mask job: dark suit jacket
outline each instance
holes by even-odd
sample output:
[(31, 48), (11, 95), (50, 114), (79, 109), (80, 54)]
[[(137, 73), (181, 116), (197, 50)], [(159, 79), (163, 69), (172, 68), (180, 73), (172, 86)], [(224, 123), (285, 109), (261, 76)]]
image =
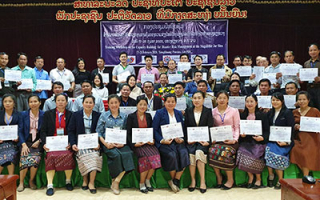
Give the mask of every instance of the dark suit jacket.
[[(246, 142), (252, 142), (261, 144), (265, 144), (267, 143), (269, 139), (270, 127), (268, 118), (266, 113), (260, 112), (262, 111), (257, 111), (255, 114), (255, 120), (261, 120), (262, 122), (262, 135), (264, 139), (263, 141), (259, 142), (258, 142), (252, 138), (252, 135), (246, 135), (246, 137), (239, 137), (239, 143)], [(246, 120), (248, 115), (247, 113), (243, 112), (244, 113), (240, 113), (240, 116), (241, 120)]]
[[(140, 128), (139, 126), (137, 114), (137, 111), (135, 111), (135, 112), (128, 115), (127, 124), (127, 137), (129, 146), (132, 148), (134, 147), (134, 143), (132, 143), (132, 128)], [(147, 123), (147, 128), (152, 128), (152, 117), (149, 113), (145, 113), (145, 115)]]
[[(185, 117), (184, 130), (185, 135), (184, 136), (187, 143), (188, 140), (187, 127), (195, 127), (208, 126), (210, 130), (210, 127), (213, 127), (214, 121), (213, 122), (212, 110), (203, 106), (199, 123), (199, 125), (197, 125), (194, 117), (194, 107), (193, 107), (186, 109), (185, 113)], [(210, 143), (211, 139), (211, 138), (210, 134), (209, 135), (209, 141), (206, 141)], [(209, 133), (211, 133), (209, 131), (208, 129), (208, 133)]]
[[(71, 146), (75, 144), (77, 144), (78, 135), (81, 134), (85, 134), (85, 129), (83, 117), (83, 109), (72, 114), (68, 128), (68, 138)], [(91, 133), (95, 133), (96, 131), (96, 127), (98, 122), (99, 116), (100, 118), (101, 113), (94, 111), (92, 111), (92, 118), (91, 129)]]
[[(158, 149), (161, 146), (160, 142), (163, 138), (161, 130), (161, 126), (169, 124), (169, 117), (166, 108), (162, 108), (162, 109), (156, 111), (156, 113), (153, 120), (153, 127), (155, 143)], [(182, 128), (184, 127), (183, 116), (181, 112), (175, 109), (174, 110), (175, 117), (177, 122), (181, 122), (182, 126)]]
[(294, 127), (295, 123), (294, 118), (292, 111), (285, 107), (281, 109), (279, 114), (275, 121), (275, 123), (273, 123), (273, 119), (275, 114), (275, 110), (273, 109), (272, 109), (268, 112), (269, 126), (288, 126), (292, 127), (291, 140), (291, 145), (293, 144), (294, 138)]
[[(56, 109), (52, 109), (45, 112), (44, 115), (43, 123), (41, 128), (40, 137), (42, 142), (41, 145), (44, 146), (42, 145), (46, 144), (46, 137), (49, 136), (54, 136), (54, 135), (56, 128), (55, 126), (56, 122)], [(68, 110), (66, 110), (66, 117), (65, 115), (66, 123), (66, 130), (67, 134), (64, 135), (67, 135), (68, 133), (68, 129), (70, 121), (72, 114), (72, 112)]]
[[(132, 106), (136, 106), (136, 100), (132, 99), (134, 98), (128, 97), (128, 99), (126, 103), (123, 101), (121, 95), (120, 97), (121, 101), (120, 106)], [(127, 102), (127, 105), (126, 104)]]
[[(153, 110), (157, 110), (162, 108), (163, 107), (162, 104), (162, 99), (160, 97), (156, 96), (154, 96), (153, 101)], [(139, 97), (146, 97), (145, 93), (144, 95), (140, 95)]]
[[(104, 68), (103, 73), (109, 73), (109, 82), (107, 87), (109, 90), (110, 91), (111, 91), (112, 83), (112, 72), (106, 68)], [(93, 82), (95, 75), (99, 73), (98, 70), (98, 68), (94, 69), (91, 73), (91, 79)]]
[[(158, 91), (159, 87), (160, 89), (162, 85), (159, 83), (155, 84), (154, 85), (154, 91)], [(168, 87), (169, 85), (168, 84), (163, 87)]]
[[(28, 139), (30, 135), (30, 108), (29, 110), (21, 112), (20, 116), (21, 120), (19, 120), (19, 140), (18, 144), (19, 146), (26, 142)], [(38, 140), (40, 137), (40, 132), (43, 121), (44, 115), (44, 113), (41, 109), (39, 112), (38, 129), (36, 140)]]

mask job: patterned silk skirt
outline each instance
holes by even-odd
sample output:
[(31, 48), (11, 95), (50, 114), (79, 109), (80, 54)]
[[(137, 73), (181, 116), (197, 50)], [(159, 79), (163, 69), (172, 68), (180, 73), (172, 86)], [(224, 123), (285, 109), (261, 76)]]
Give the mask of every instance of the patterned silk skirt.
[(46, 154), (45, 163), (45, 170), (46, 172), (52, 170), (59, 171), (70, 170), (75, 168), (75, 161), (73, 157), (73, 152), (71, 151), (65, 150), (67, 151), (59, 151), (49, 152)]
[(0, 166), (10, 165), (11, 163), (16, 164), (17, 160), (17, 157), (18, 151), (17, 147), (15, 143), (10, 141), (6, 141), (0, 144)]
[(289, 159), (289, 154), (292, 147), (292, 144), (289, 146), (280, 147), (277, 143), (273, 142), (269, 142), (267, 145), (266, 149), (265, 154), (266, 165), (269, 167), (280, 170), (284, 170), (289, 167), (290, 164)]
[[(31, 135), (26, 142), (26, 144), (28, 147), (30, 152), (29, 152), (27, 156), (21, 156), (20, 159), (21, 167), (20, 165), (20, 170), (27, 169), (25, 168), (33, 167), (37, 168), (39, 166), (41, 159), (41, 153), (39, 147), (37, 148), (33, 148), (31, 147), (33, 144), (31, 137)], [(21, 150), (20, 151), (21, 153)]]
[(238, 143), (231, 145), (225, 144), (221, 142), (213, 145), (209, 150), (209, 164), (212, 168), (213, 167), (225, 170), (231, 170), (235, 168), (236, 164), (236, 153), (239, 145)]
[(150, 145), (146, 144), (140, 147), (134, 147), (134, 152), (137, 156), (138, 157), (139, 173), (140, 173), (153, 169), (161, 168), (161, 161), (159, 152), (157, 148), (153, 145)]
[(102, 157), (100, 154), (100, 152), (92, 149), (82, 149), (78, 151), (76, 155), (76, 159), (78, 163), (79, 170), (82, 176), (84, 176), (88, 174), (90, 172), (95, 170), (101, 172), (102, 168)]

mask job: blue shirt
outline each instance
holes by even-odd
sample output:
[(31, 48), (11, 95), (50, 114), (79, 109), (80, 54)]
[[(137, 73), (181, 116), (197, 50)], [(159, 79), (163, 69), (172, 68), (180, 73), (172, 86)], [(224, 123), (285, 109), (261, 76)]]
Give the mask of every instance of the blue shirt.
[(10, 70), (14, 70), (21, 71), (21, 78), (24, 79), (32, 79), (33, 83), (33, 87), (32, 92), (34, 92), (35, 91), (37, 82), (34, 70), (30, 67), (26, 66), (25, 67), (22, 71), (19, 65), (18, 65), (14, 67)]
[(108, 128), (115, 128), (119, 127), (120, 129), (124, 129), (126, 128), (127, 118), (126, 114), (122, 113), (119, 112), (119, 114), (115, 119), (112, 115), (110, 109), (109, 111), (105, 112), (100, 115), (96, 129), (97, 134), (98, 132), (99, 137), (101, 137), (105, 138), (105, 129)]
[[(47, 71), (42, 69), (40, 71), (36, 68), (38, 67), (34, 67), (34, 69), (37, 81), (38, 80), (50, 80), (49, 75)], [(34, 93), (38, 95), (40, 99), (46, 99), (48, 98), (48, 94), (47, 91), (42, 91), (39, 93), (40, 92), (36, 92)]]
[[(197, 87), (197, 83), (196, 85), (195, 81), (191, 81), (193, 82), (189, 82), (186, 87), (185, 92), (186, 93), (188, 93), (188, 96), (191, 97), (197, 90), (198, 92)], [(207, 88), (208, 88), (206, 92), (212, 92), (212, 91), (209, 85), (207, 83)]]

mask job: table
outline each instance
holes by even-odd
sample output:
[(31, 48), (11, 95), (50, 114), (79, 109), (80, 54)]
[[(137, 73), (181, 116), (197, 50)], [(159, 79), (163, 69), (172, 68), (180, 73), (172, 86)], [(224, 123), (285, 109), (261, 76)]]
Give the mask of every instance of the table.
[(16, 184), (17, 186), (16, 180), (20, 178), (19, 177), (18, 175), (0, 175), (0, 200), (6, 199), (9, 200), (15, 200), (17, 199), (16, 188)]
[(303, 184), (302, 179), (282, 179), (280, 180), (281, 186), (281, 200), (304, 200), (302, 199), (309, 200), (320, 200), (320, 182), (317, 181), (315, 184), (310, 184), (304, 183)]

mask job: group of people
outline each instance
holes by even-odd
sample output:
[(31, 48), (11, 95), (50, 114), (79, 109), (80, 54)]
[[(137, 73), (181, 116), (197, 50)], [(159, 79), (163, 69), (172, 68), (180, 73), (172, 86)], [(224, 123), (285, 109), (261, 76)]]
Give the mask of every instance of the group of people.
[[(234, 186), (233, 171), (236, 167), (248, 173), (248, 182), (242, 187), (258, 189), (262, 186), (261, 174), (266, 165), (268, 169), (268, 186), (277, 189), (282, 188), (278, 180), (283, 178), (283, 172), (292, 162), (302, 170), (304, 176), (313, 171), (320, 171), (319, 155), (320, 135), (315, 133), (300, 131), (300, 117), (320, 117), (319, 106), (320, 75), (308, 83), (308, 91), (299, 91), (300, 84), (299, 75), (292, 77), (283, 76), (279, 71), (280, 52), (271, 52), (270, 56), (271, 66), (264, 57), (257, 59), (257, 64), (265, 67), (266, 72), (277, 73), (277, 82), (272, 85), (269, 79), (261, 79), (257, 84), (254, 73), (245, 80), (235, 71), (225, 65), (224, 55), (217, 55), (217, 64), (208, 70), (202, 66), (202, 56), (194, 57), (196, 67), (181, 72), (177, 70), (175, 60), (169, 61), (167, 71), (162, 65), (158, 69), (152, 66), (152, 56), (145, 56), (146, 66), (140, 69), (137, 79), (133, 67), (127, 64), (127, 53), (120, 53), (120, 64), (114, 67), (113, 72), (106, 71), (103, 58), (97, 58), (98, 68), (89, 73), (85, 68), (85, 61), (79, 58), (76, 69), (71, 71), (64, 68), (66, 61), (60, 57), (57, 61), (57, 67), (48, 73), (42, 69), (44, 62), (43, 57), (36, 57), (34, 69), (26, 66), (27, 56), (23, 53), (18, 53), (18, 65), (10, 70), (22, 70), (22, 78), (32, 78), (35, 88), (24, 90), (17, 90), (22, 81), (5, 81), (5, 71), (10, 69), (7, 65), (9, 56), (5, 53), (0, 53), (1, 108), (0, 115), (0, 126), (17, 126), (17, 138), (13, 140), (0, 141), (0, 174), (5, 166), (11, 175), (19, 162), (20, 174), (20, 183), (17, 191), (23, 191), (26, 174), (30, 170), (29, 188), (36, 189), (34, 181), (41, 160), (44, 156), (47, 185), (46, 195), (54, 195), (53, 180), (56, 171), (64, 171), (66, 176), (66, 190), (73, 190), (71, 179), (72, 173), (77, 164), (83, 180), (82, 189), (96, 194), (95, 179), (97, 172), (102, 172), (102, 160), (101, 152), (106, 155), (109, 172), (112, 179), (111, 191), (115, 194), (120, 194), (119, 184), (125, 173), (135, 170), (134, 155), (138, 158), (138, 171), (140, 175), (140, 191), (145, 194), (154, 190), (150, 181), (156, 169), (161, 168), (170, 174), (169, 186), (174, 193), (180, 190), (180, 179), (185, 169), (189, 167), (191, 182), (188, 189), (191, 193), (197, 188), (196, 169), (200, 177), (199, 191), (204, 194), (207, 190), (205, 171), (206, 164), (212, 167), (216, 175), (217, 187), (227, 191)], [(262, 134), (253, 136), (240, 133), (240, 120), (262, 120)], [(292, 127), (291, 140), (287, 142), (269, 141), (270, 130), (272, 126)], [(91, 149), (78, 149), (78, 135), (98, 133), (99, 146)], [(231, 126), (232, 139), (221, 141), (213, 141), (209, 132), (211, 127)], [(133, 128), (153, 128), (153, 141), (133, 143)], [(183, 74), (183, 80), (171, 85), (173, 90), (161, 98), (154, 93), (156, 87), (160, 89), (168, 86), (168, 74), (179, 73)], [(68, 144), (63, 151), (51, 151), (47, 145), (47, 137), (68, 136)], [(304, 64), (305, 68), (320, 68), (319, 46), (313, 43), (309, 48), (310, 59)], [(110, 143), (106, 137), (106, 131), (112, 129), (126, 130), (126, 144)], [(208, 140), (195, 142), (188, 139), (188, 127), (204, 127), (209, 130), (202, 133), (208, 135)], [(168, 138), (163, 136), (163, 126), (177, 124), (183, 133), (182, 137)], [(52, 80), (52, 97), (48, 98), (46, 91), (36, 90), (36, 80)], [(245, 108), (239, 110), (228, 105), (230, 96), (245, 96)], [(258, 95), (263, 96), (271, 95), (272, 109), (258, 107)], [(296, 95), (296, 109), (287, 109), (283, 94)], [(226, 75), (220, 80), (211, 78), (211, 69), (224, 68)], [(120, 95), (108, 93), (109, 80), (119, 85)], [(141, 77), (144, 73), (155, 74), (154, 82), (146, 81), (140, 87)], [(285, 62), (293, 62), (293, 51), (285, 51)], [(252, 59), (249, 55), (240, 60), (245, 66), (252, 65)], [(121, 107), (137, 107), (133, 113), (122, 112)], [(189, 62), (189, 56), (183, 53), (180, 57), (180, 62)], [(183, 109), (175, 109), (182, 98), (186, 104)], [(257, 85), (257, 91), (249, 90), (246, 83), (252, 86)], [(108, 99), (108, 109), (104, 106), (103, 97)], [(222, 176), (221, 169), (226, 172), (227, 177)], [(235, 57), (234, 64), (238, 62), (239, 57)], [(127, 77), (123, 78), (123, 73), (127, 73)], [(73, 94), (75, 99), (69, 100)]]

